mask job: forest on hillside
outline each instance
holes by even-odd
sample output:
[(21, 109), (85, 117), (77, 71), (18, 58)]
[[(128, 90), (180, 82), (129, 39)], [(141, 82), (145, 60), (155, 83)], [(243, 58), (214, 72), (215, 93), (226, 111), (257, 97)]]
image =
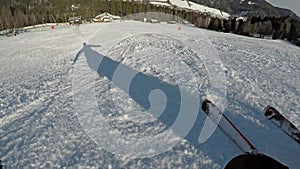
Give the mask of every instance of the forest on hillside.
[(140, 1), (108, 0), (0, 0), (0, 30), (13, 29), (20, 28), (26, 26), (44, 23), (58, 23), (67, 22), (68, 18), (74, 16), (80, 16), (85, 20), (89, 20), (99, 14), (106, 12), (123, 17), (131, 14), (147, 12), (157, 12), (164, 13), (179, 17), (190, 22), (198, 27), (208, 29), (225, 32), (229, 32), (249, 36), (262, 37), (260, 38), (268, 37), (272, 39), (286, 39), (300, 46), (300, 21), (292, 18), (291, 16), (274, 17), (259, 17), (261, 16), (250, 17), (246, 20), (233, 17), (226, 19), (213, 17), (206, 13), (200, 13), (196, 11), (174, 7), (152, 5), (147, 1), (138, 2)]
[(42, 23), (55, 22), (67, 22), (67, 19), (72, 16), (80, 16), (86, 19), (94, 17), (98, 14), (105, 12), (108, 12), (115, 15), (123, 16), (135, 13), (151, 11), (152, 5), (150, 5), (148, 1), (138, 2), (134, 1), (106, 0), (9, 0), (11, 1), (4, 0), (0, 0), (0, 30), (16, 28), (31, 25)]

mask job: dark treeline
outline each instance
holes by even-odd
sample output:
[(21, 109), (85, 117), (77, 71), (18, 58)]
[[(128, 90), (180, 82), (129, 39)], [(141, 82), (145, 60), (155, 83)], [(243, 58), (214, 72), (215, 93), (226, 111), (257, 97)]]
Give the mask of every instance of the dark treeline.
[(0, 0), (0, 30), (17, 28), (26, 26), (31, 25), (50, 22), (67, 22), (67, 19), (71, 16), (80, 16), (83, 18), (91, 18), (103, 12), (108, 12), (116, 15), (123, 16), (128, 15), (134, 13), (151, 11), (152, 6), (147, 1), (139, 2), (132, 1), (132, 2), (127, 1), (115, 0), (107, 1), (109, 0), (9, 0), (11, 1), (4, 0)]
[(298, 40), (300, 37), (300, 22), (288, 16), (286, 17), (252, 17), (245, 20), (236, 18), (224, 19), (212, 17), (207, 14), (175, 7), (159, 6), (151, 5), (148, 1), (138, 2), (134, 1), (112, 0), (111, 1), (105, 0), (9, 0), (0, 0), (0, 30), (19, 28), (30, 25), (52, 22), (67, 22), (67, 19), (71, 16), (80, 16), (85, 19), (90, 19), (103, 12), (108, 12), (115, 15), (124, 16), (137, 13), (146, 12), (159, 12), (168, 14), (182, 18), (194, 24), (198, 27), (225, 32), (230, 32), (243, 35), (251, 36), (268, 37), (274, 39), (286, 39), (300, 45)]
[(242, 35), (259, 37), (262, 38), (267, 37), (271, 39), (286, 39), (300, 46), (299, 40), (300, 36), (300, 21), (293, 19), (289, 16), (283, 17), (266, 17), (262, 18), (258, 16), (259, 17), (244, 18), (246, 19), (232, 18), (228, 19), (212, 18), (208, 16), (200, 14), (200, 16), (196, 17), (196, 21), (194, 21), (194, 24), (199, 27), (208, 29), (213, 30), (225, 32), (229, 32)]

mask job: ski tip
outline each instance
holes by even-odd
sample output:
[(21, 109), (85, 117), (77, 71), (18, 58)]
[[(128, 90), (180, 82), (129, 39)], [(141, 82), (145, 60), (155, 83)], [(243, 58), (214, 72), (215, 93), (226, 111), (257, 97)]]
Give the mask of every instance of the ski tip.
[(269, 116), (274, 115), (272, 114), (278, 112), (274, 107), (267, 105), (269, 106), (266, 106), (265, 110), (264, 108), (264, 114), (265, 116)]
[(204, 99), (203, 103), (202, 101), (201, 109), (206, 113), (210, 112), (209, 111), (209, 105), (207, 104), (212, 104), (211, 101), (207, 100), (209, 99)]

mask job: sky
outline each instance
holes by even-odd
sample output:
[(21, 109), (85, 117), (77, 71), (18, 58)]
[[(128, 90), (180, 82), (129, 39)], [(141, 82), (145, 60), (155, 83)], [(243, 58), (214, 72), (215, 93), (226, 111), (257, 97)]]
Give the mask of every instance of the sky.
[(275, 6), (282, 7), (289, 9), (290, 9), (294, 12), (299, 16), (300, 16), (300, 1), (298, 0), (266, 0)]

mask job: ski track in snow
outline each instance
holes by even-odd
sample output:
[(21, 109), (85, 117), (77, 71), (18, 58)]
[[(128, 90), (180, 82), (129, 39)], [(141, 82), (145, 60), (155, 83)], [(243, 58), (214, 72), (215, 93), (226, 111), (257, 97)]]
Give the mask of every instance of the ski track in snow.
[[(82, 25), (78, 27), (61, 26), (52, 31), (49, 27), (39, 30), (8, 38), (0, 37), (0, 158), (9, 168), (52, 168), (73, 167), (128, 168), (220, 168), (229, 160), (228, 156), (237, 155), (235, 146), (218, 128), (210, 139), (203, 145), (194, 145), (185, 140), (167, 152), (154, 157), (139, 159), (129, 159), (112, 154), (97, 146), (84, 132), (73, 110), (72, 75), (73, 71), (72, 62), (83, 43), (88, 41), (102, 29), (111, 29), (111, 35), (122, 37), (121, 33), (116, 29), (120, 26), (126, 26), (134, 35), (137, 27), (148, 27), (149, 23), (129, 22)], [(201, 30), (207, 35), (227, 70), (227, 106), (225, 113), (260, 151), (278, 159), (292, 168), (296, 168), (300, 166), (298, 159), (300, 155), (299, 145), (287, 136), (264, 117), (262, 112), (265, 106), (272, 105), (300, 128), (300, 66), (300, 48), (283, 41), (274, 41), (251, 38), (205, 30)], [(114, 42), (118, 44), (110, 48), (107, 52), (108, 56), (139, 71), (169, 83), (175, 83), (172, 76), (183, 72), (172, 72), (172, 67), (163, 62), (176, 57), (191, 69), (197, 79), (186, 79), (183, 75), (181, 80), (186, 88), (193, 91), (191, 86), (197, 84), (201, 97), (205, 98), (206, 89), (210, 86), (203, 63), (185, 45), (171, 38), (173, 33), (184, 33), (188, 39), (193, 39), (193, 34), (201, 29), (181, 25), (182, 31), (177, 30), (178, 25), (150, 25), (167, 36), (161, 36), (151, 33), (141, 36), (123, 37), (127, 40)], [(97, 100), (100, 110), (106, 111), (112, 125), (133, 135), (154, 134), (165, 130), (165, 126), (146, 113), (141, 115), (142, 108), (129, 98), (126, 93), (115, 87), (105, 77), (96, 77)], [(133, 113), (120, 115), (110, 109), (116, 105), (125, 111), (133, 111)], [(200, 115), (202, 120), (204, 124), (205, 115)], [(136, 122), (147, 122), (148, 126)], [(142, 39), (144, 43), (138, 43)], [(148, 37), (149, 41), (144, 42)], [(213, 154), (209, 151), (218, 153)]]

